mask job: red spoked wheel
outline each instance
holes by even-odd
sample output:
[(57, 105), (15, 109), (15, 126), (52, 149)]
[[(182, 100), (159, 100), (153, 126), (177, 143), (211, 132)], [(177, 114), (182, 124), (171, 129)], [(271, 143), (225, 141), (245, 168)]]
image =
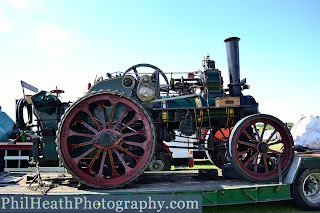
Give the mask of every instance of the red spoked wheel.
[(152, 158), (155, 149), (154, 128), (150, 118), (141, 105), (123, 93), (115, 91), (101, 91), (88, 94), (73, 104), (63, 116), (59, 125), (57, 141), (57, 148), (60, 158), (65, 166), (72, 175), (82, 183), (95, 188), (111, 188), (120, 187), (132, 181), (142, 173)]
[(213, 142), (212, 140), (211, 142), (210, 130), (206, 133), (205, 148), (207, 149), (205, 152), (207, 157), (210, 161), (213, 164), (220, 168), (225, 164), (228, 163), (227, 149), (226, 145), (232, 128), (222, 128), (218, 130), (217, 130), (212, 137)]
[(229, 140), (229, 145), (228, 149), (231, 162), (235, 170), (246, 178), (256, 182), (268, 182), (277, 180), (279, 177), (279, 164), (281, 164), (281, 172), (283, 176), (287, 172), (291, 165), (293, 158), (294, 149), (292, 137), (288, 129), (283, 122), (273, 116), (262, 114), (256, 114), (244, 118), (237, 123), (231, 132)]

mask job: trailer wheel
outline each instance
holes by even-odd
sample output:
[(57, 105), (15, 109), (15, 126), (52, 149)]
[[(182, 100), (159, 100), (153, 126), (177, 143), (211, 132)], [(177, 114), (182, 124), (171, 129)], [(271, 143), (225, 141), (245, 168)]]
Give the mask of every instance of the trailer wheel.
[(317, 169), (307, 169), (301, 172), (299, 172), (294, 183), (291, 186), (291, 194), (293, 198), (294, 203), (302, 209), (304, 210), (311, 211), (320, 210), (320, 169), (316, 168)]
[[(291, 136), (290, 132), (283, 122), (273, 116), (264, 114), (254, 114), (246, 117), (239, 121), (234, 127), (231, 132), (229, 139), (228, 153), (230, 158), (230, 161), (237, 172), (246, 178), (255, 182), (271, 182), (279, 179), (279, 166), (281, 163), (281, 173), (283, 176), (287, 172), (291, 165), (293, 158), (294, 149), (292, 136)], [(270, 135), (267, 135), (268, 128), (270, 132)]]
[(151, 118), (141, 105), (132, 98), (121, 92), (109, 90), (105, 91), (92, 92), (86, 95), (77, 101), (65, 112), (58, 126), (57, 139), (57, 149), (60, 159), (70, 174), (81, 183), (96, 188), (112, 188), (121, 187), (129, 183), (138, 177), (143, 172), (150, 162), (153, 157), (155, 146), (155, 133), (153, 124)]

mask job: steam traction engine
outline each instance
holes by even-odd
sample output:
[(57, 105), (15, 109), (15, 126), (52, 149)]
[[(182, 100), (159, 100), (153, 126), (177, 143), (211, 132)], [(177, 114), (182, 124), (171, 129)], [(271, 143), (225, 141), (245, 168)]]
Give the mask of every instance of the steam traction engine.
[[(133, 66), (123, 73), (116, 75), (109, 74), (107, 79), (98, 81), (92, 86), (90, 85), (88, 93), (65, 110), (62, 103), (56, 104), (51, 112), (43, 110), (39, 112), (36, 105), (37, 100), (33, 101), (34, 107), (44, 140), (44, 158), (54, 152), (47, 150), (45, 144), (55, 136), (48, 134), (48, 129), (56, 130), (56, 141), (58, 155), (63, 164), (72, 175), (82, 183), (96, 188), (112, 188), (124, 186), (138, 177), (145, 169), (154, 157), (168, 155), (162, 141), (174, 141), (176, 132), (180, 132), (179, 137), (196, 138), (198, 143), (193, 146), (206, 151), (211, 161), (220, 167), (228, 161), (232, 164), (237, 173), (255, 182), (270, 182), (278, 179), (280, 173), (286, 173), (292, 161), (293, 155), (293, 142), (292, 137), (285, 124), (275, 117), (259, 113), (257, 103), (253, 97), (243, 95), (241, 90), (248, 89), (245, 80), (240, 80), (238, 42), (239, 38), (232, 37), (225, 40), (227, 51), (230, 81), (227, 89), (223, 89), (223, 80), (220, 71), (215, 68), (215, 62), (208, 57), (203, 61), (204, 70), (191, 73), (186, 77), (168, 79), (165, 73), (155, 66), (148, 64), (140, 64)], [(59, 122), (58, 126), (48, 118), (56, 118)], [(269, 137), (264, 136), (267, 130), (272, 132)], [(165, 84), (159, 83), (162, 78)], [(147, 69), (147, 73), (139, 72)]]

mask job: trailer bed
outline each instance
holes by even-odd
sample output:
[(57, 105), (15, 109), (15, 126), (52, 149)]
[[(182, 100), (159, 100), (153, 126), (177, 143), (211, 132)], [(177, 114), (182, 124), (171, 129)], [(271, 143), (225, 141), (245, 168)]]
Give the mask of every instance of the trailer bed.
[[(171, 172), (147, 172), (141, 176), (136, 180), (124, 188), (116, 189), (103, 190), (87, 188), (83, 189), (78, 189), (77, 182), (73, 181), (71, 175), (64, 173), (42, 173), (41, 176), (45, 182), (57, 184), (57, 186), (48, 190), (47, 195), (70, 195), (79, 194), (88, 195), (92, 194), (111, 195), (125, 195), (140, 194), (144, 195), (161, 194), (177, 194), (181, 195), (186, 194), (202, 195), (202, 206), (224, 204), (247, 203), (263, 201), (282, 200), (291, 199), (290, 194), (289, 185), (283, 184), (278, 192), (279, 183), (261, 184), (242, 179), (226, 179), (220, 176), (217, 180), (205, 180), (201, 179), (196, 171), (173, 171)], [(37, 195), (41, 194), (40, 188), (35, 191), (36, 184), (31, 185), (31, 189), (27, 187), (29, 184), (30, 177), (35, 175), (35, 173), (12, 173), (6, 176), (15, 179), (22, 179), (16, 183), (0, 183), (0, 195)]]
[[(44, 172), (40, 174), (42, 178), (48, 186), (54, 186), (53, 188), (45, 187), (46, 191), (48, 195), (73, 195), (77, 194), (88, 195), (159, 195), (176, 195), (201, 195), (202, 199), (202, 206), (208, 206), (246, 203), (250, 203), (292, 199), (290, 188), (292, 182), (287, 180), (294, 180), (298, 170), (306, 165), (309, 167), (311, 161), (314, 166), (319, 168), (320, 161), (319, 154), (309, 154), (307, 155), (296, 155), (290, 170), (287, 175), (283, 178), (284, 182), (276, 182), (265, 184), (257, 183), (244, 179), (228, 179), (222, 176), (221, 171), (218, 172), (219, 176), (214, 180), (206, 180), (198, 174), (197, 170), (174, 171), (166, 172), (146, 172), (130, 184), (122, 188), (105, 190), (82, 187), (78, 188), (78, 182), (74, 181), (71, 175), (63, 173)], [(40, 189), (35, 190), (37, 183), (31, 184), (31, 190), (28, 186), (33, 176), (37, 173), (4, 173), (0, 173), (0, 180), (8, 179), (8, 181), (0, 181), (0, 195), (38, 195), (42, 193)], [(12, 183), (9, 182), (11, 177)]]

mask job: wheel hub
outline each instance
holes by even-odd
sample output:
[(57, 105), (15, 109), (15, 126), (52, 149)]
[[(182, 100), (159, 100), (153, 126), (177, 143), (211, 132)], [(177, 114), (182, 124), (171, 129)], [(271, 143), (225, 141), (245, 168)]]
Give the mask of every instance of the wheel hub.
[(308, 192), (313, 192), (313, 191), (315, 188), (315, 184), (312, 182), (307, 185)]
[(97, 146), (105, 148), (113, 147), (114, 146), (118, 143), (121, 138), (121, 136), (118, 132), (110, 130), (105, 130), (96, 135), (93, 139), (93, 143)]
[(153, 171), (162, 171), (164, 167), (164, 162), (161, 160), (155, 159), (151, 161), (149, 167), (150, 170)]
[(263, 154), (268, 152), (269, 148), (268, 144), (264, 143), (259, 143), (258, 146), (258, 150), (260, 153), (264, 153)]
[(317, 191), (318, 185), (317, 180), (313, 179), (315, 178), (310, 177), (308, 181), (307, 180), (306, 189), (307, 194), (312, 194)]

